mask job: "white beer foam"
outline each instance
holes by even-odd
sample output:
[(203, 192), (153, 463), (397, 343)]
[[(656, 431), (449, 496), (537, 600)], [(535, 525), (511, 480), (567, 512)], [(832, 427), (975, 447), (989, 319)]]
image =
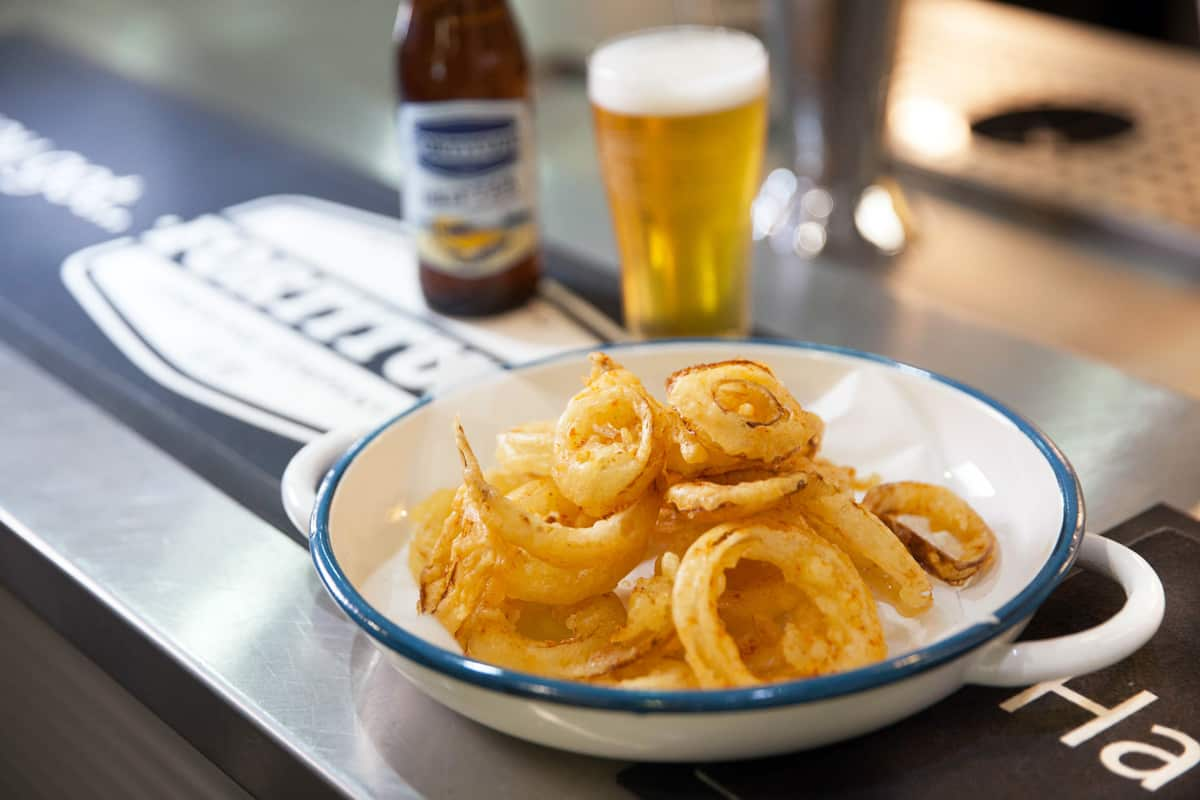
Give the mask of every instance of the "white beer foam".
[(595, 105), (616, 113), (631, 115), (680, 115), (706, 113), (742, 105), (765, 93), (768, 81), (768, 60), (764, 47), (758, 39), (747, 33), (726, 29), (698, 27), (674, 27), (648, 30), (625, 36), (601, 45), (590, 58), (588, 68), (588, 95)]

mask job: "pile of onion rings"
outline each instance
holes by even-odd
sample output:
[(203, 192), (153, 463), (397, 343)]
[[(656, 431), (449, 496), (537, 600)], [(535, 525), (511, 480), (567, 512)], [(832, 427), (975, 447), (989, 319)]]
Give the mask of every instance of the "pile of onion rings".
[(485, 474), (460, 423), (453, 432), (463, 466), (462, 485), (438, 491), (413, 510), (408, 565), (420, 587), (419, 611), (434, 615), (472, 658), (540, 675), (638, 689), (724, 688), (798, 679), (856, 668), (888, 657), (876, 603), (888, 603), (905, 616), (923, 615), (933, 604), (931, 577), (959, 587), (991, 565), (997, 550), (995, 535), (969, 505), (944, 487), (913, 483), (882, 484), (819, 456), (825, 424), (800, 404), (766, 365), (744, 359), (691, 366), (668, 377), (664, 402), (650, 393), (636, 375), (603, 354), (594, 353), (590, 375), (557, 420), (534, 421), (514, 427), (498, 436), (494, 469)]

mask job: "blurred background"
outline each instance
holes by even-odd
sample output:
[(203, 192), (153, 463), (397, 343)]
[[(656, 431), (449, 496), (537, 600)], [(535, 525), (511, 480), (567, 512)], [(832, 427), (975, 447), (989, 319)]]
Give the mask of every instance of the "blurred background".
[[(872, 211), (883, 250), (903, 251), (879, 277), (893, 290), (955, 315), (1114, 364), (1146, 379), (1200, 396), (1200, 276), (1200, 29), (1194, 0), (1103, 1), (1065, 0), (913, 0), (902, 7), (880, 169), (905, 188)], [(394, 129), (395, 101), (392, 33), (396, 0), (331, 3), (324, 0), (208, 0), (20, 0), (0, 6), (0, 30), (35, 31), (128, 76), (172, 90), (292, 139), (393, 185), (402, 180)], [(608, 269), (616, 269), (615, 244), (596, 162), (592, 125), (584, 84), (584, 57), (597, 42), (622, 31), (671, 22), (719, 23), (766, 34), (771, 10), (788, 4), (754, 0), (610, 0), (606, 3), (513, 0), (537, 69), (537, 120), (543, 224), (547, 241)], [(773, 283), (772, 297), (759, 298), (760, 320), (808, 312), (798, 298), (811, 274), (806, 266)], [(787, 103), (775, 75), (768, 171), (795, 165)], [(791, 235), (780, 249), (812, 258), (824, 240)], [(791, 269), (781, 261), (767, 270)]]
[[(321, 0), (204, 0), (11, 0), (0, 7), (0, 27), (36, 31), (88, 53), (125, 73), (178, 89), (304, 139), (356, 163), (368, 171), (398, 182), (399, 166), (391, 122), (394, 104), (392, 30), (397, 0), (358, 0), (346, 4)], [(553, 0), (511, 0), (530, 48), (542, 72), (583, 71), (585, 56), (599, 41), (625, 31), (678, 22), (720, 24), (761, 32), (765, 4), (760, 0), (610, 0), (600, 3)], [(1135, 3), (1105, 0), (969, 0), (960, 4), (970, 17), (971, 5), (1027, 8), (1057, 19), (1081, 22), (1193, 53), (1200, 51), (1200, 29), (1194, 0), (1147, 0)], [(1028, 50), (1009, 52), (1012, 70), (1031, 69)], [(960, 32), (960, 47), (972, 47), (984, 32), (970, 26)], [(308, 104), (317, 96), (328, 104), (319, 120), (314, 118)], [(1092, 76), (1098, 89), (1106, 81), (1104, 72)], [(938, 0), (914, 0), (914, 5), (939, 5)], [(980, 22), (992, 19), (985, 13), (978, 15)]]

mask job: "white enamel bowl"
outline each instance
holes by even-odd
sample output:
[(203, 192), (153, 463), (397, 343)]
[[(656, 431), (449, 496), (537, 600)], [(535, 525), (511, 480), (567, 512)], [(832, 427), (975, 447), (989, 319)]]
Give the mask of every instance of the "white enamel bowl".
[[(434, 489), (459, 483), (459, 463), (450, 437), (456, 413), (485, 461), (496, 434), (514, 423), (558, 415), (588, 369), (582, 352), (521, 367), (424, 402), (368, 434), (336, 431), (306, 446), (290, 464), (284, 479), (284, 503), (293, 521), (309, 534), (317, 574), (331, 596), (415, 686), (448, 707), (494, 729), (549, 746), (601, 756), (659, 761), (737, 759), (813, 747), (875, 730), (928, 706), (967, 683), (1016, 686), (1092, 671), (1116, 662), (1140, 647), (1157, 629), (1164, 609), (1161, 583), (1140, 556), (1116, 543), (1083, 532), (1084, 510), (1076, 474), (1056, 447), (1029, 423), (983, 394), (940, 376), (874, 355), (817, 345), (757, 342), (683, 341), (616, 347), (611, 352), (656, 391), (670, 372), (689, 364), (743, 356), (768, 363), (806, 406), (822, 414), (828, 424), (824, 453), (889, 480), (910, 479), (947, 484), (972, 504), (997, 532), (1001, 555), (986, 577), (960, 592), (938, 588), (937, 610), (919, 624), (907, 623), (881, 606), (891, 652), (888, 661), (827, 677), (735, 690), (679, 692), (629, 691), (547, 679), (469, 660), (436, 622), (415, 612), (415, 587), (404, 564), (408, 532), (401, 513)], [(1085, 568), (1105, 574), (1122, 585), (1128, 598), (1121, 612), (1096, 628), (1058, 639), (1014, 644), (1013, 640), (1076, 560)]]

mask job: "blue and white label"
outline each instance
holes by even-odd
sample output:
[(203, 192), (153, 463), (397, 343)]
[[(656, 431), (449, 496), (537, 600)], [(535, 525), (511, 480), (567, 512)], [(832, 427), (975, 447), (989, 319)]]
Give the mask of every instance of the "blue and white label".
[(404, 167), (403, 190), (404, 215), (416, 232), (419, 254), (426, 264), (461, 277), (481, 277), (503, 271), (527, 255), (537, 246), (532, 127), (527, 103), (517, 100), (404, 103), (397, 119)]
[(446, 121), (429, 120), (416, 122), (414, 140), (417, 150), (417, 162), (420, 167), (442, 175), (459, 176), (483, 175), (517, 162), (520, 156), (517, 120), (510, 116), (474, 119), (453, 119)]

